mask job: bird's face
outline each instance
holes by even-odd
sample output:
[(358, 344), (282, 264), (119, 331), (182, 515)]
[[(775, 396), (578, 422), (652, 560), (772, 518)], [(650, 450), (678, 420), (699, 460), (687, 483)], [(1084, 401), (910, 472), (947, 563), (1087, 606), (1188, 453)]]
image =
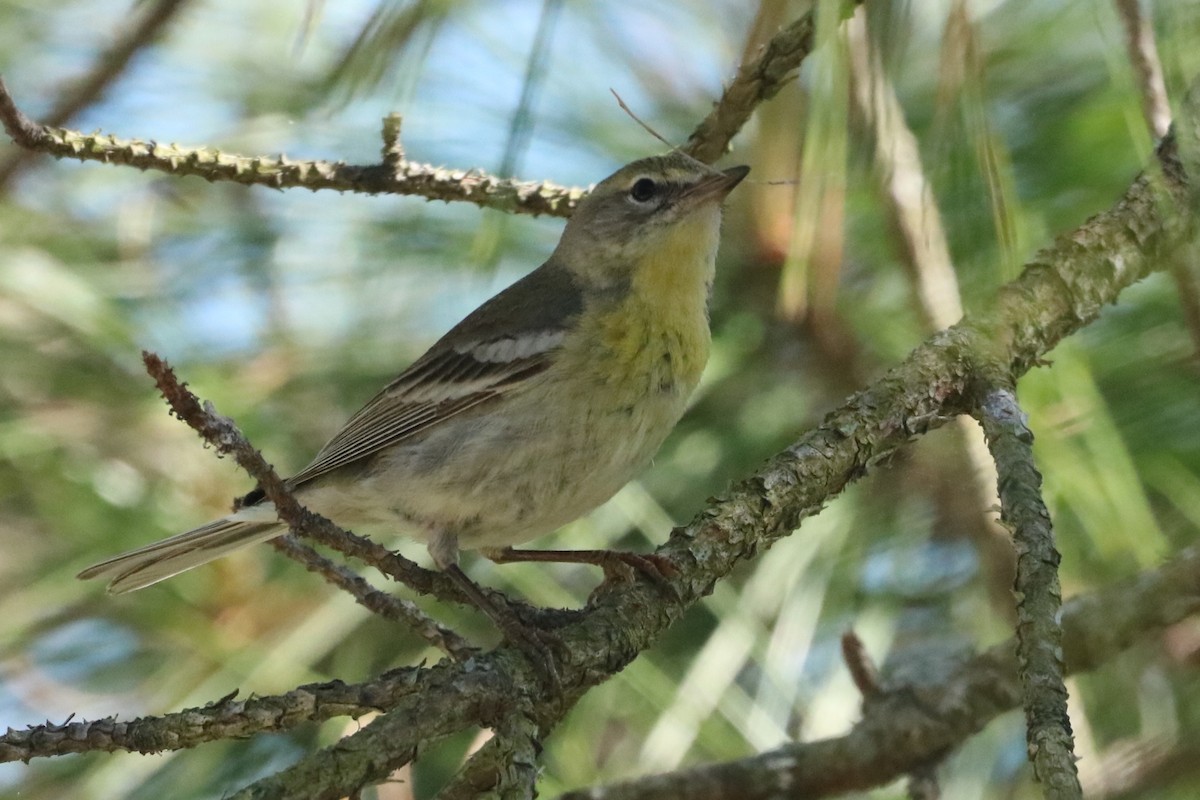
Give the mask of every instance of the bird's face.
[(649, 260), (674, 262), (684, 269), (693, 260), (698, 268), (711, 259), (719, 231), (721, 202), (750, 170), (744, 166), (718, 171), (678, 152), (634, 161), (599, 183), (577, 208), (565, 230), (555, 256), (582, 279), (603, 285), (628, 281), (637, 267)]

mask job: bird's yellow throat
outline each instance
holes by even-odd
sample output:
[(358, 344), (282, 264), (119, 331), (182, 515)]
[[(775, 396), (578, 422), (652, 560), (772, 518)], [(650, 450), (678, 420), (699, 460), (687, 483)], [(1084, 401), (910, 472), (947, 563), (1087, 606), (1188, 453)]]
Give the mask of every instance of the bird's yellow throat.
[(669, 372), (676, 389), (688, 394), (698, 383), (708, 357), (710, 341), (707, 307), (719, 227), (703, 215), (697, 215), (692, 219), (676, 222), (660, 247), (655, 248), (633, 272), (631, 290), (616, 313), (604, 315), (599, 338), (606, 344), (611, 360), (605, 367), (608, 375), (643, 375), (653, 384), (659, 374)]

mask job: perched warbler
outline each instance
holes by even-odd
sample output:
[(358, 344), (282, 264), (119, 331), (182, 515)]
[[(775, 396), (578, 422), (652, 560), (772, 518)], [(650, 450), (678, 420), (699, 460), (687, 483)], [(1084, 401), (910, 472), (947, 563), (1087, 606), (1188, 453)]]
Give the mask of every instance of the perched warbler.
[[(713, 277), (723, 199), (749, 172), (746, 166), (717, 171), (680, 153), (634, 161), (600, 183), (580, 202), (548, 261), (473, 311), (354, 415), (305, 468), (285, 482), (303, 505), (345, 527), (385, 527), (424, 540), (435, 564), (452, 575), (486, 612), (490, 602), (456, 565), (460, 549), (477, 550), (498, 560), (595, 560), (599, 551), (561, 552), (547, 559), (507, 548), (555, 530), (607, 500), (648, 463), (683, 413), (707, 360), (710, 342), (707, 307)], [(287, 532), (274, 507), (256, 491), (230, 516), (85, 568), (79, 578), (110, 577), (109, 592), (121, 593), (140, 589), (243, 547)]]

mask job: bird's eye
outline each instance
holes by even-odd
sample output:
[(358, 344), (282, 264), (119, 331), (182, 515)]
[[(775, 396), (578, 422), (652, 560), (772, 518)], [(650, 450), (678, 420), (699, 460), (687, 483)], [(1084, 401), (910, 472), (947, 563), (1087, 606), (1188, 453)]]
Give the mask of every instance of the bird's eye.
[(658, 190), (658, 184), (652, 179), (644, 177), (637, 180), (630, 189), (629, 195), (635, 202), (644, 203), (652, 199), (656, 194)]

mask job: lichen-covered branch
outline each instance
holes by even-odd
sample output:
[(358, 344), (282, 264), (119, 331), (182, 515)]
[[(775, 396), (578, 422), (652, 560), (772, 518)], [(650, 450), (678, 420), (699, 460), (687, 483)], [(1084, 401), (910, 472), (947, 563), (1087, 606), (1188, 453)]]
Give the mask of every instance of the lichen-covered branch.
[[(564, 795), (558, 800), (666, 800), (683, 796), (693, 800), (764, 800), (784, 796), (798, 800), (811, 800), (882, 786), (939, 759), (1000, 714), (1019, 706), (1022, 698), (1014, 639), (958, 663), (932, 661), (921, 669), (905, 669), (907, 675), (924, 675), (920, 683), (887, 685), (864, 706), (864, 717), (844, 736), (813, 742), (792, 744), (753, 757), (688, 769)], [(1200, 611), (1200, 548), (1189, 548), (1163, 566), (1106, 589), (1066, 602), (1062, 616), (1067, 671), (1073, 674), (1099, 667), (1139, 640)]]
[[(472, 683), (480, 684), (473, 670), (467, 670), (461, 681), (439, 687), (439, 691), (408, 695), (404, 704), (380, 716), (358, 731), (282, 770), (264, 778), (227, 797), (232, 800), (333, 800), (355, 794), (359, 788), (381, 782), (396, 769), (415, 760), (419, 747), (474, 726), (502, 726), (504, 715), (514, 713), (516, 695), (499, 687), (506, 679), (493, 675), (486, 676), (494, 679), (486, 691), (470, 691)], [(449, 670), (443, 670), (443, 677), (449, 677)], [(506, 693), (511, 700), (502, 700)]]
[(116, 717), (93, 720), (31, 726), (25, 730), (8, 730), (0, 739), (0, 762), (27, 761), (32, 758), (96, 751), (124, 751), (151, 753), (189, 748), (205, 742), (228, 738), (242, 738), (259, 733), (285, 731), (301, 724), (344, 716), (358, 717), (368, 713), (394, 708), (410, 694), (429, 689), (428, 677), (417, 681), (427, 670), (402, 667), (360, 684), (346, 684), (341, 681), (304, 685), (281, 695), (238, 699), (235, 694), (205, 706), (158, 716), (119, 721)]
[[(861, 392), (754, 475), (741, 482), (687, 526), (677, 530), (657, 553), (679, 569), (669, 580), (678, 597), (670, 598), (648, 582), (607, 582), (594, 593), (584, 613), (563, 620), (557, 631), (569, 656), (561, 662), (562, 694), (544, 695), (530, 712), (543, 737), (589, 688), (623, 668), (735, 566), (796, 529), (799, 523), (876, 463), (918, 435), (971, 408), (980, 360), (1016, 376), (1034, 366), (1058, 340), (1088, 323), (1125, 288), (1159, 267), (1161, 257), (1189, 238), (1187, 203), (1192, 194), (1172, 139), (1161, 147), (1157, 178), (1139, 177), (1115, 208), (1093, 218), (1038, 254), (1021, 277), (1000, 291), (988, 313), (935, 335), (876, 383)], [(488, 680), (489, 689), (481, 687), (473, 712), (502, 706), (538, 680), (523, 658), (505, 648), (472, 660), (470, 666), (445, 664), (413, 675), (424, 702), (453, 704), (465, 697), (458, 682)], [(1147, 628), (1144, 619), (1131, 628), (1116, 626), (1122, 615), (1155, 618), (1196, 610), (1189, 593), (1189, 576), (1175, 576), (1173, 602), (1141, 595), (1105, 608), (1099, 633), (1078, 646), (1069, 627), (1064, 638), (1068, 670), (1109, 657), (1098, 641), (1121, 642)], [(987, 712), (970, 716), (971, 726), (1016, 702), (1016, 694), (994, 695), (1002, 670), (1015, 667), (1009, 658), (980, 681), (974, 696)], [(0, 757), (27, 758), (52, 753), (29, 748), (29, 740), (47, 733), (40, 729), (0, 736)], [(914, 763), (890, 741), (875, 772), (852, 773), (873, 783), (893, 765), (904, 775)], [(950, 737), (940, 725), (932, 726), (938, 735), (913, 741), (953, 746), (974, 728), (954, 728)], [(841, 761), (817, 759), (804, 762), (830, 772), (830, 780), (850, 780), (831, 767)], [(408, 716), (415, 736), (424, 735), (431, 720), (426, 716)], [(844, 741), (813, 750), (847, 758)], [(211, 434), (217, 443), (229, 432), (220, 425)], [(14, 742), (23, 742), (24, 750), (11, 751)]]
[[(36, 123), (21, 112), (0, 77), (0, 122), (18, 146), (60, 158), (110, 163), (160, 171), (179, 176), (198, 176), (210, 181), (224, 181), (275, 188), (305, 188), (313, 191), (328, 189), (369, 194), (389, 193), (422, 196), (429, 200), (462, 201), (507, 212), (567, 216), (585, 191), (544, 182), (525, 182), (498, 178), (476, 170), (457, 170), (389, 157), (382, 164), (352, 165), (341, 162), (290, 159), (285, 156), (246, 156), (204, 147), (190, 147), (133, 139), (121, 139), (109, 134), (80, 132)], [(394, 140), (390, 145), (392, 152), (397, 152)]]
[(1017, 661), (1024, 697), (1027, 742), (1036, 777), (1042, 782), (1046, 797), (1065, 800), (1082, 797), (1076, 766), (1072, 731), (1068, 712), (1061, 644), (1062, 632), (1058, 619), (1061, 603), (1061, 590), (1057, 572), (1061, 557), (1055, 546), (1050, 516), (1041, 494), (1042, 480), (1033, 460), (1033, 436), (1013, 393), (1004, 387), (988, 391), (976, 411), (997, 466), (1002, 521), (1010, 528), (1017, 557), (1015, 592), (1017, 599)]

